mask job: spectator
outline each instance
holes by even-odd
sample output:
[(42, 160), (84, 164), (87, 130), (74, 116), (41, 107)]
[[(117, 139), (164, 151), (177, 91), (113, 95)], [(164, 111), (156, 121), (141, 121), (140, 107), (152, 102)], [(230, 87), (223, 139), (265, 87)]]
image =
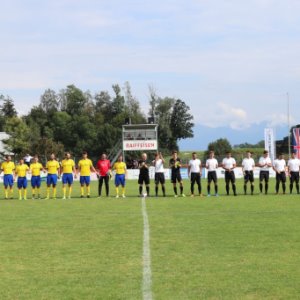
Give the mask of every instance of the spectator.
[(27, 166), (29, 167), (31, 163), (32, 158), (33, 158), (30, 154), (26, 154), (25, 158), (24, 156), (24, 161)]

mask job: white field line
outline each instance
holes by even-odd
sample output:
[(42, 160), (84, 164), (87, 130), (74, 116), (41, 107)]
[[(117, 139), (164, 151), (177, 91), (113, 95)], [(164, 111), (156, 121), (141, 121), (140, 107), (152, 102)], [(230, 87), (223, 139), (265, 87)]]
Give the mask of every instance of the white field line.
[(147, 212), (146, 205), (145, 197), (142, 197), (142, 204), (143, 226), (143, 278), (143, 284), (142, 288), (143, 296), (143, 300), (152, 300), (152, 277), (151, 264), (150, 243), (150, 230), (148, 216)]

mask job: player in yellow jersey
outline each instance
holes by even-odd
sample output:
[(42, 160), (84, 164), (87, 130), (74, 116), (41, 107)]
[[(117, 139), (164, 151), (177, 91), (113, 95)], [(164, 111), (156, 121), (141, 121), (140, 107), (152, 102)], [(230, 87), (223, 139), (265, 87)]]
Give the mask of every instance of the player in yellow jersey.
[(90, 196), (90, 177), (91, 171), (95, 172), (96, 174), (96, 171), (91, 160), (87, 158), (87, 152), (84, 151), (82, 154), (82, 158), (78, 163), (78, 167), (80, 174), (81, 195), (81, 198), (84, 198), (84, 185), (86, 186), (87, 196), (88, 199)]
[(28, 165), (24, 163), (24, 159), (20, 159), (19, 163), (16, 168), (15, 177), (17, 176), (17, 183), (19, 194), (19, 200), (22, 200), (22, 188), (24, 192), (23, 200), (27, 200), (27, 178), (26, 176), (29, 169)]
[(126, 165), (123, 161), (123, 157), (121, 154), (118, 158), (117, 162), (115, 162), (112, 169), (116, 172), (115, 178), (116, 194), (116, 198), (119, 198), (119, 185), (123, 186), (122, 187), (122, 197), (125, 198), (125, 186), (127, 173), (127, 169)]
[(46, 167), (48, 173), (47, 178), (47, 194), (46, 199), (49, 199), (50, 195), (50, 188), (52, 185), (53, 191), (53, 199), (56, 199), (56, 188), (58, 176), (58, 171), (60, 167), (60, 166), (57, 160), (56, 159), (54, 154), (51, 154), (50, 158), (51, 159), (47, 162)]
[(69, 199), (71, 198), (73, 179), (73, 172), (75, 178), (77, 177), (75, 167), (75, 163), (73, 159), (71, 159), (71, 154), (68, 152), (65, 153), (65, 158), (61, 163), (61, 169), (63, 188), (63, 199), (66, 199), (66, 186), (68, 183), (69, 190), (68, 197)]
[(1, 171), (3, 171), (4, 175), (4, 179), (3, 179), (5, 194), (5, 199), (8, 199), (8, 188), (9, 186), (10, 198), (13, 199), (13, 187), (14, 179), (13, 175), (14, 175), (15, 166), (14, 162), (11, 161), (11, 157), (10, 155), (6, 155), (5, 157), (6, 159), (1, 165)]
[(43, 165), (40, 163), (39, 162), (38, 156), (34, 156), (33, 161), (30, 165), (31, 180), (32, 194), (32, 198), (35, 199), (40, 199), (40, 195), (41, 177), (41, 171), (44, 170)]

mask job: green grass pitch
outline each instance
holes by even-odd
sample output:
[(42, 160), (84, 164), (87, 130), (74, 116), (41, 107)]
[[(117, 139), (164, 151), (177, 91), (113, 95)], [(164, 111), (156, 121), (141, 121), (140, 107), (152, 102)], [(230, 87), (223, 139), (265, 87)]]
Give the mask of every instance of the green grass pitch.
[[(185, 182), (186, 198), (174, 198), (170, 181), (166, 184), (168, 188), (168, 197), (147, 197), (146, 202), (147, 212), (149, 217), (152, 279), (152, 293), (154, 299), (300, 299), (300, 195), (274, 195), (274, 182), (271, 183), (269, 195), (258, 195), (256, 181), (256, 195), (242, 196), (242, 181), (238, 181), (238, 197), (224, 196), (224, 182), (220, 180), (220, 197), (188, 197), (189, 183)], [(126, 199), (113, 197), (97, 199), (97, 183), (92, 183), (92, 198), (79, 199), (79, 183), (75, 184), (72, 200), (61, 200), (61, 185), (58, 186), (58, 200), (35, 200), (19, 201), (15, 190), (15, 200), (0, 200), (0, 299), (142, 299), (143, 267), (142, 263), (143, 245), (143, 222), (141, 199), (137, 197), (138, 187), (136, 181), (127, 181)], [(112, 180), (111, 182), (111, 195), (115, 194)], [(207, 181), (202, 180), (205, 194)], [(154, 186), (152, 182), (151, 191), (153, 195)], [(2, 189), (0, 195), (3, 199)]]

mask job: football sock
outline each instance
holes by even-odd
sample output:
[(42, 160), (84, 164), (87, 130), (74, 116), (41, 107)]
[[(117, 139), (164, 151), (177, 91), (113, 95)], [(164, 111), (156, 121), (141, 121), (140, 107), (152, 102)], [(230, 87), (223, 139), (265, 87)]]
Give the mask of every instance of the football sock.
[(90, 195), (90, 186), (87, 186), (87, 195)]
[(268, 183), (266, 183), (265, 186), (265, 193), (268, 193)]
[(53, 196), (55, 199), (56, 195), (56, 191), (57, 191), (56, 187), (53, 187)]
[(142, 186), (140, 184), (139, 189), (139, 193), (141, 196), (142, 192)]
[(69, 187), (69, 192), (68, 196), (71, 197), (72, 191), (72, 186)]
[(122, 187), (122, 195), (125, 195), (125, 187)]
[(63, 190), (63, 197), (66, 197), (66, 187), (64, 185)]
[(84, 194), (84, 187), (82, 185), (80, 189), (81, 193), (81, 196), (85, 195)]
[(174, 189), (174, 192), (176, 196), (177, 194), (177, 187), (172, 188)]
[(146, 186), (146, 191), (148, 196), (150, 193), (150, 191), (149, 186)]

